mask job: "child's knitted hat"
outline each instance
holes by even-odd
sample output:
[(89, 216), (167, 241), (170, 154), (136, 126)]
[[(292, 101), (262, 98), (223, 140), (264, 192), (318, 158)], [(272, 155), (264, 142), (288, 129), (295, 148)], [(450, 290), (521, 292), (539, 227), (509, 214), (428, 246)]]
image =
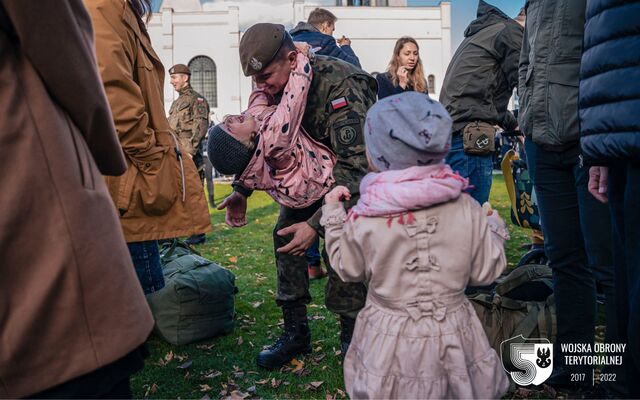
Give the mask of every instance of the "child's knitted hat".
[(422, 93), (410, 91), (381, 99), (371, 107), (367, 114), (365, 129), (365, 141), (370, 160), (379, 171), (404, 169), (414, 166), (436, 164), (442, 161), (449, 151), (451, 136), (452, 120), (445, 108), (441, 104)]
[(219, 172), (224, 175), (236, 175), (240, 174), (245, 170), (253, 155), (254, 151), (248, 148), (225, 131), (221, 123), (209, 128), (208, 134), (207, 153), (213, 167)]

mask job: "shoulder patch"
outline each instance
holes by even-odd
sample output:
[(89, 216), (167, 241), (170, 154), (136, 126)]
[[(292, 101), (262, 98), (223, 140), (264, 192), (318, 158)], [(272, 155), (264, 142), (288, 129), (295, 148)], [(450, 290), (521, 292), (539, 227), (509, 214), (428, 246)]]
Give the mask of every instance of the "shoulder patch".
[(357, 138), (357, 134), (356, 130), (353, 126), (349, 125), (345, 125), (340, 128), (337, 135), (337, 138), (340, 143), (346, 146), (353, 144)]
[(331, 101), (331, 106), (334, 111), (345, 107), (348, 106), (348, 102), (346, 98), (347, 97), (341, 97)]

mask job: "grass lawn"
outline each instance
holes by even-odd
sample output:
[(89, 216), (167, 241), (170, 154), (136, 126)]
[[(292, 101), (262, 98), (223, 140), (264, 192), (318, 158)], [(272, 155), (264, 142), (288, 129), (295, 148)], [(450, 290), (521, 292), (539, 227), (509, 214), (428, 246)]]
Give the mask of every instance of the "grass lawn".
[[(273, 252), (272, 231), (278, 212), (278, 206), (264, 192), (257, 192), (249, 199), (248, 226), (233, 229), (226, 226), (223, 212), (210, 209), (213, 232), (207, 236), (207, 243), (198, 247), (202, 255), (228, 268), (236, 275), (239, 292), (236, 298), (237, 326), (232, 334), (185, 346), (173, 346), (154, 336), (148, 341), (152, 356), (147, 361), (146, 368), (132, 378), (134, 398), (238, 398), (308, 398), (327, 399), (344, 398), (342, 367), (339, 355), (339, 325), (334, 315), (324, 307), (324, 280), (311, 282), (313, 301), (308, 308), (314, 352), (294, 365), (275, 372), (259, 369), (255, 363), (255, 356), (262, 347), (273, 342), (280, 332), (281, 313), (274, 300), (276, 280)], [(528, 232), (509, 224), (509, 202), (502, 176), (495, 176), (491, 196), (492, 206), (498, 210), (510, 227), (511, 238), (507, 246), (509, 266), (514, 266), (523, 252), (518, 246), (528, 241)], [(229, 184), (218, 184), (215, 188), (215, 197), (217, 204), (231, 192)]]

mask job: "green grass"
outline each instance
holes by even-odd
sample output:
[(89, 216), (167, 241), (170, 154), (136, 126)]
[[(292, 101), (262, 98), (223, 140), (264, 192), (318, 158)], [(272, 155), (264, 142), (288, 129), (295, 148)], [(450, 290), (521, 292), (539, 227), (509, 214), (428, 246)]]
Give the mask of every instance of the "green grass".
[[(273, 342), (280, 332), (281, 313), (274, 300), (276, 279), (272, 240), (272, 230), (278, 214), (278, 207), (264, 192), (256, 192), (249, 200), (248, 225), (242, 228), (229, 229), (224, 222), (224, 212), (210, 209), (213, 232), (208, 235), (206, 244), (197, 247), (202, 255), (230, 269), (236, 275), (239, 292), (236, 298), (237, 326), (232, 334), (185, 346), (173, 346), (152, 335), (149, 343), (151, 354), (144, 369), (131, 379), (135, 398), (218, 398), (222, 397), (303, 398), (345, 398), (338, 340), (339, 325), (334, 315), (324, 307), (324, 280), (311, 282), (310, 289), (314, 300), (309, 307), (310, 324), (314, 350), (312, 354), (302, 359), (304, 365), (294, 374), (292, 365), (276, 372), (259, 369), (255, 364), (255, 356), (262, 347)], [(514, 266), (523, 252), (518, 247), (529, 240), (528, 232), (509, 223), (509, 202), (502, 176), (494, 176), (491, 198), (493, 208), (497, 209), (510, 227), (511, 239), (507, 244), (508, 266)], [(215, 199), (218, 204), (231, 192), (228, 184), (218, 184), (215, 188)]]

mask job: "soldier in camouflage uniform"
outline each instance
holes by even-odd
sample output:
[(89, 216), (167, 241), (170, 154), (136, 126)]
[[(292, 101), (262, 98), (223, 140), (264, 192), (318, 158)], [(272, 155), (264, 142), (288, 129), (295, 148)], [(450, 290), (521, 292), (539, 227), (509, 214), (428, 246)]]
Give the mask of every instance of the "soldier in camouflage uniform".
[[(196, 167), (203, 183), (205, 176), (203, 154), (203, 140), (207, 132), (209, 123), (209, 106), (205, 98), (195, 91), (190, 85), (189, 81), (191, 73), (189, 67), (183, 64), (177, 64), (169, 69), (171, 83), (175, 90), (179, 93), (179, 97), (172, 103), (169, 113), (169, 123), (179, 140), (182, 151), (189, 153)], [(192, 235), (185, 241), (190, 244), (200, 244), (205, 242), (205, 233)]]
[[(365, 153), (363, 127), (367, 111), (376, 100), (377, 86), (375, 79), (355, 66), (332, 57), (314, 56), (310, 60), (313, 76), (302, 124), (307, 133), (313, 138), (331, 148), (338, 159), (333, 171), (337, 185), (347, 186), (352, 194), (349, 206), (354, 205), (358, 198), (360, 181), (368, 171), (368, 164)], [(306, 306), (310, 301), (308, 271), (304, 255), (306, 250), (322, 231), (320, 223), (322, 201), (304, 209), (293, 209), (281, 206), (279, 218), (273, 233), (277, 272), (277, 304), (282, 307), (285, 325), (284, 332), (276, 342), (257, 356), (257, 364), (266, 368), (278, 368), (291, 360), (294, 356), (311, 351), (310, 331), (308, 327)], [(244, 75), (253, 77), (258, 87), (277, 97), (287, 94), (281, 93), (287, 82), (295, 56), (295, 48), (289, 35), (282, 25), (260, 23), (253, 26), (246, 31), (240, 43), (240, 54)], [(356, 315), (365, 304), (366, 288), (362, 283), (344, 283), (330, 267), (326, 252), (322, 251), (329, 270), (329, 277), (325, 291), (325, 301), (328, 309), (340, 315), (341, 327), (341, 347), (344, 355), (350, 342)], [(238, 183), (234, 183), (234, 191), (218, 208), (227, 208), (227, 223), (232, 226), (243, 226), (246, 222), (246, 198), (251, 192)]]

